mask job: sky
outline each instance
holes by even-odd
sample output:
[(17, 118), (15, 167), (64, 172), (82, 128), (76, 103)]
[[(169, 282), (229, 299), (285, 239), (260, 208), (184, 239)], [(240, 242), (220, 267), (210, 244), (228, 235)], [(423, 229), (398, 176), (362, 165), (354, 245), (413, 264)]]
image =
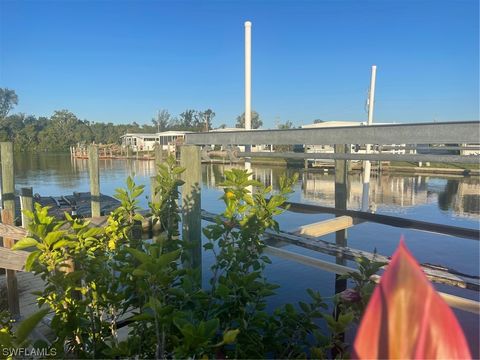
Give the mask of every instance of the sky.
[(166, 109), (174, 116), (187, 109), (215, 110), (214, 125), (234, 126), (236, 117), (244, 111), (244, 21), (252, 21), (252, 108), (257, 111), (268, 129), (290, 120), (297, 126), (319, 119), (326, 121), (367, 121), (365, 106), (370, 81), (371, 65), (377, 65), (374, 122), (400, 123), (479, 120), (479, 0), (443, 1), (382, 0), (326, 1), (21, 1), (0, 0), (0, 86), (16, 90), (20, 102), (14, 111), (39, 116), (51, 116), (55, 110), (68, 109), (82, 119), (98, 122), (129, 123), (149, 123), (159, 109)]

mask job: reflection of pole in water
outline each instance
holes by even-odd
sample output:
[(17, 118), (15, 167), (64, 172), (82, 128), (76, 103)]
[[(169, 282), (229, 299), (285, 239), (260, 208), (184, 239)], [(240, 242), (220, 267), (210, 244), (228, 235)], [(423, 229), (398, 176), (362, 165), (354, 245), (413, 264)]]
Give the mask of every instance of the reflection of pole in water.
[[(369, 160), (365, 160), (363, 168), (363, 183), (362, 206), (362, 211), (367, 211), (369, 207), (369, 186), (370, 180), (371, 164)], [(373, 121), (374, 99), (375, 88), (376, 74), (376, 67), (374, 64), (372, 67), (370, 88), (368, 102), (368, 120), (367, 125), (372, 125)], [(370, 153), (371, 149), (371, 144), (366, 144), (366, 154)]]

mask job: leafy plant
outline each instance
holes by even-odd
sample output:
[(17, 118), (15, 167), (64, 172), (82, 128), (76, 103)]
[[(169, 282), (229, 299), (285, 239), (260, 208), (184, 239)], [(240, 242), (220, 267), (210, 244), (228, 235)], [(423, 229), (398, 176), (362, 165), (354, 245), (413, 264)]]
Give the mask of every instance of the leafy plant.
[[(212, 253), (215, 259), (207, 288), (198, 287), (198, 270), (184, 265), (188, 257), (188, 246), (179, 238), (179, 189), (184, 183), (178, 178), (184, 171), (171, 156), (158, 170), (154, 200), (149, 205), (153, 220), (162, 232), (150, 240), (143, 240), (137, 230), (143, 218), (139, 213), (138, 200), (144, 189), (128, 177), (126, 189), (117, 189), (116, 196), (122, 205), (110, 214), (105, 228), (97, 227), (85, 220), (68, 217), (66, 221), (60, 221), (48, 215), (48, 209), (37, 205), (35, 212), (25, 212), (32, 220), (28, 237), (18, 242), (14, 248), (32, 248), (26, 267), (42, 277), (46, 283), (45, 289), (37, 294), (40, 305), (46, 304), (54, 314), (50, 325), (56, 336), (53, 344), (59, 356), (72, 357), (216, 358), (262, 358), (327, 357), (330, 349), (339, 348), (346, 357), (348, 349), (339, 335), (345, 331), (357, 315), (346, 302), (340, 309), (343, 313), (332, 316), (319, 292), (308, 290), (311, 302), (301, 302), (296, 306), (288, 304), (267, 312), (267, 301), (279, 286), (267, 280), (263, 272), (271, 261), (264, 253), (263, 234), (268, 230), (279, 231), (279, 225), (274, 218), (285, 210), (284, 205), (297, 178), (281, 178), (279, 192), (272, 194), (272, 189), (252, 179), (248, 171), (236, 169), (225, 172), (222, 198), (226, 210), (202, 230), (207, 241), (203, 249)], [(369, 284), (370, 273), (375, 271), (377, 265), (363, 262), (359, 276), (353, 278), (360, 292)], [(120, 339), (118, 333), (119, 324), (127, 325), (128, 337)]]

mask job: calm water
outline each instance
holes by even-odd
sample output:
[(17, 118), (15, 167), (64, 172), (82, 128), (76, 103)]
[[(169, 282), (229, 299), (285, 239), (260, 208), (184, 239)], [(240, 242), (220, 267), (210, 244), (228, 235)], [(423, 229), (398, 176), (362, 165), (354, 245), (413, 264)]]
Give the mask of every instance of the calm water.
[[(393, 175), (382, 175), (371, 179), (370, 202), (378, 213), (469, 228), (479, 228), (480, 210), (480, 181), (478, 177), (460, 177)], [(397, 245), (401, 235), (405, 236), (407, 245), (419, 261), (444, 265), (468, 274), (479, 275), (480, 250), (478, 241), (447, 236), (371, 223), (362, 223), (348, 230), (348, 246), (372, 252), (375, 247), (380, 254), (391, 255)], [(86, 160), (71, 160), (68, 154), (41, 154), (33, 155), (19, 154), (15, 160), (17, 189), (23, 186), (32, 186), (35, 192), (44, 195), (65, 195), (77, 191), (89, 191), (87, 165)], [(327, 297), (333, 293), (334, 275), (286, 260), (273, 258), (273, 263), (267, 271), (270, 280), (283, 285), (273, 301), (273, 305), (305, 299), (305, 288), (317, 288)], [(149, 179), (154, 173), (153, 161), (100, 160), (101, 180), (101, 193), (113, 196), (115, 188), (123, 186), (126, 176), (134, 174), (136, 183), (147, 185), (140, 205), (146, 207), (149, 194)], [(334, 206), (334, 175), (315, 172), (300, 173), (291, 201)], [(223, 170), (231, 169), (231, 165), (203, 165), (202, 208), (212, 212), (222, 212), (222, 204), (218, 199), (222, 194), (217, 184), (222, 180)], [(293, 230), (302, 225), (334, 217), (333, 215), (284, 213), (278, 218), (282, 230)], [(278, 167), (254, 166), (252, 170), (255, 178), (277, 190), (280, 176), (285, 173), (293, 174), (294, 170)], [(479, 319), (475, 316), (456, 311), (474, 349), (474, 354), (478, 358)], [(354, 174), (349, 177), (348, 209), (357, 210), (361, 208), (362, 190), (361, 174)], [(479, 301), (479, 293), (443, 286), (437, 286), (441, 291), (449, 292)], [(332, 261), (332, 257), (293, 246), (287, 246), (285, 249)], [(207, 265), (213, 260), (207, 254), (203, 261)], [(329, 241), (334, 241), (334, 234), (323, 237)]]

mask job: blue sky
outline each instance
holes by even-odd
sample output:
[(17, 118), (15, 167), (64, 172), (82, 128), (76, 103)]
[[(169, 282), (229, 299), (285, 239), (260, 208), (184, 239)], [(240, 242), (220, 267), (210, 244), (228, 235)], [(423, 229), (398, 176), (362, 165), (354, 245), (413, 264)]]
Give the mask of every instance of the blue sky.
[(212, 108), (216, 113), (215, 126), (224, 123), (233, 127), (237, 115), (244, 111), (244, 21), (252, 20), (252, 107), (259, 112), (267, 128), (288, 120), (297, 125), (311, 123), (314, 119), (366, 121), (365, 102), (369, 85), (371, 64), (378, 65), (375, 122), (413, 122), (479, 120), (479, 4), (478, 0), (450, 1), (254, 1), (16, 1), (0, 0), (0, 86), (15, 89), (21, 102), (14, 111), (49, 117), (56, 109), (68, 109), (84, 120), (122, 123), (148, 123), (158, 109), (166, 108), (175, 116), (187, 108), (200, 109)]

